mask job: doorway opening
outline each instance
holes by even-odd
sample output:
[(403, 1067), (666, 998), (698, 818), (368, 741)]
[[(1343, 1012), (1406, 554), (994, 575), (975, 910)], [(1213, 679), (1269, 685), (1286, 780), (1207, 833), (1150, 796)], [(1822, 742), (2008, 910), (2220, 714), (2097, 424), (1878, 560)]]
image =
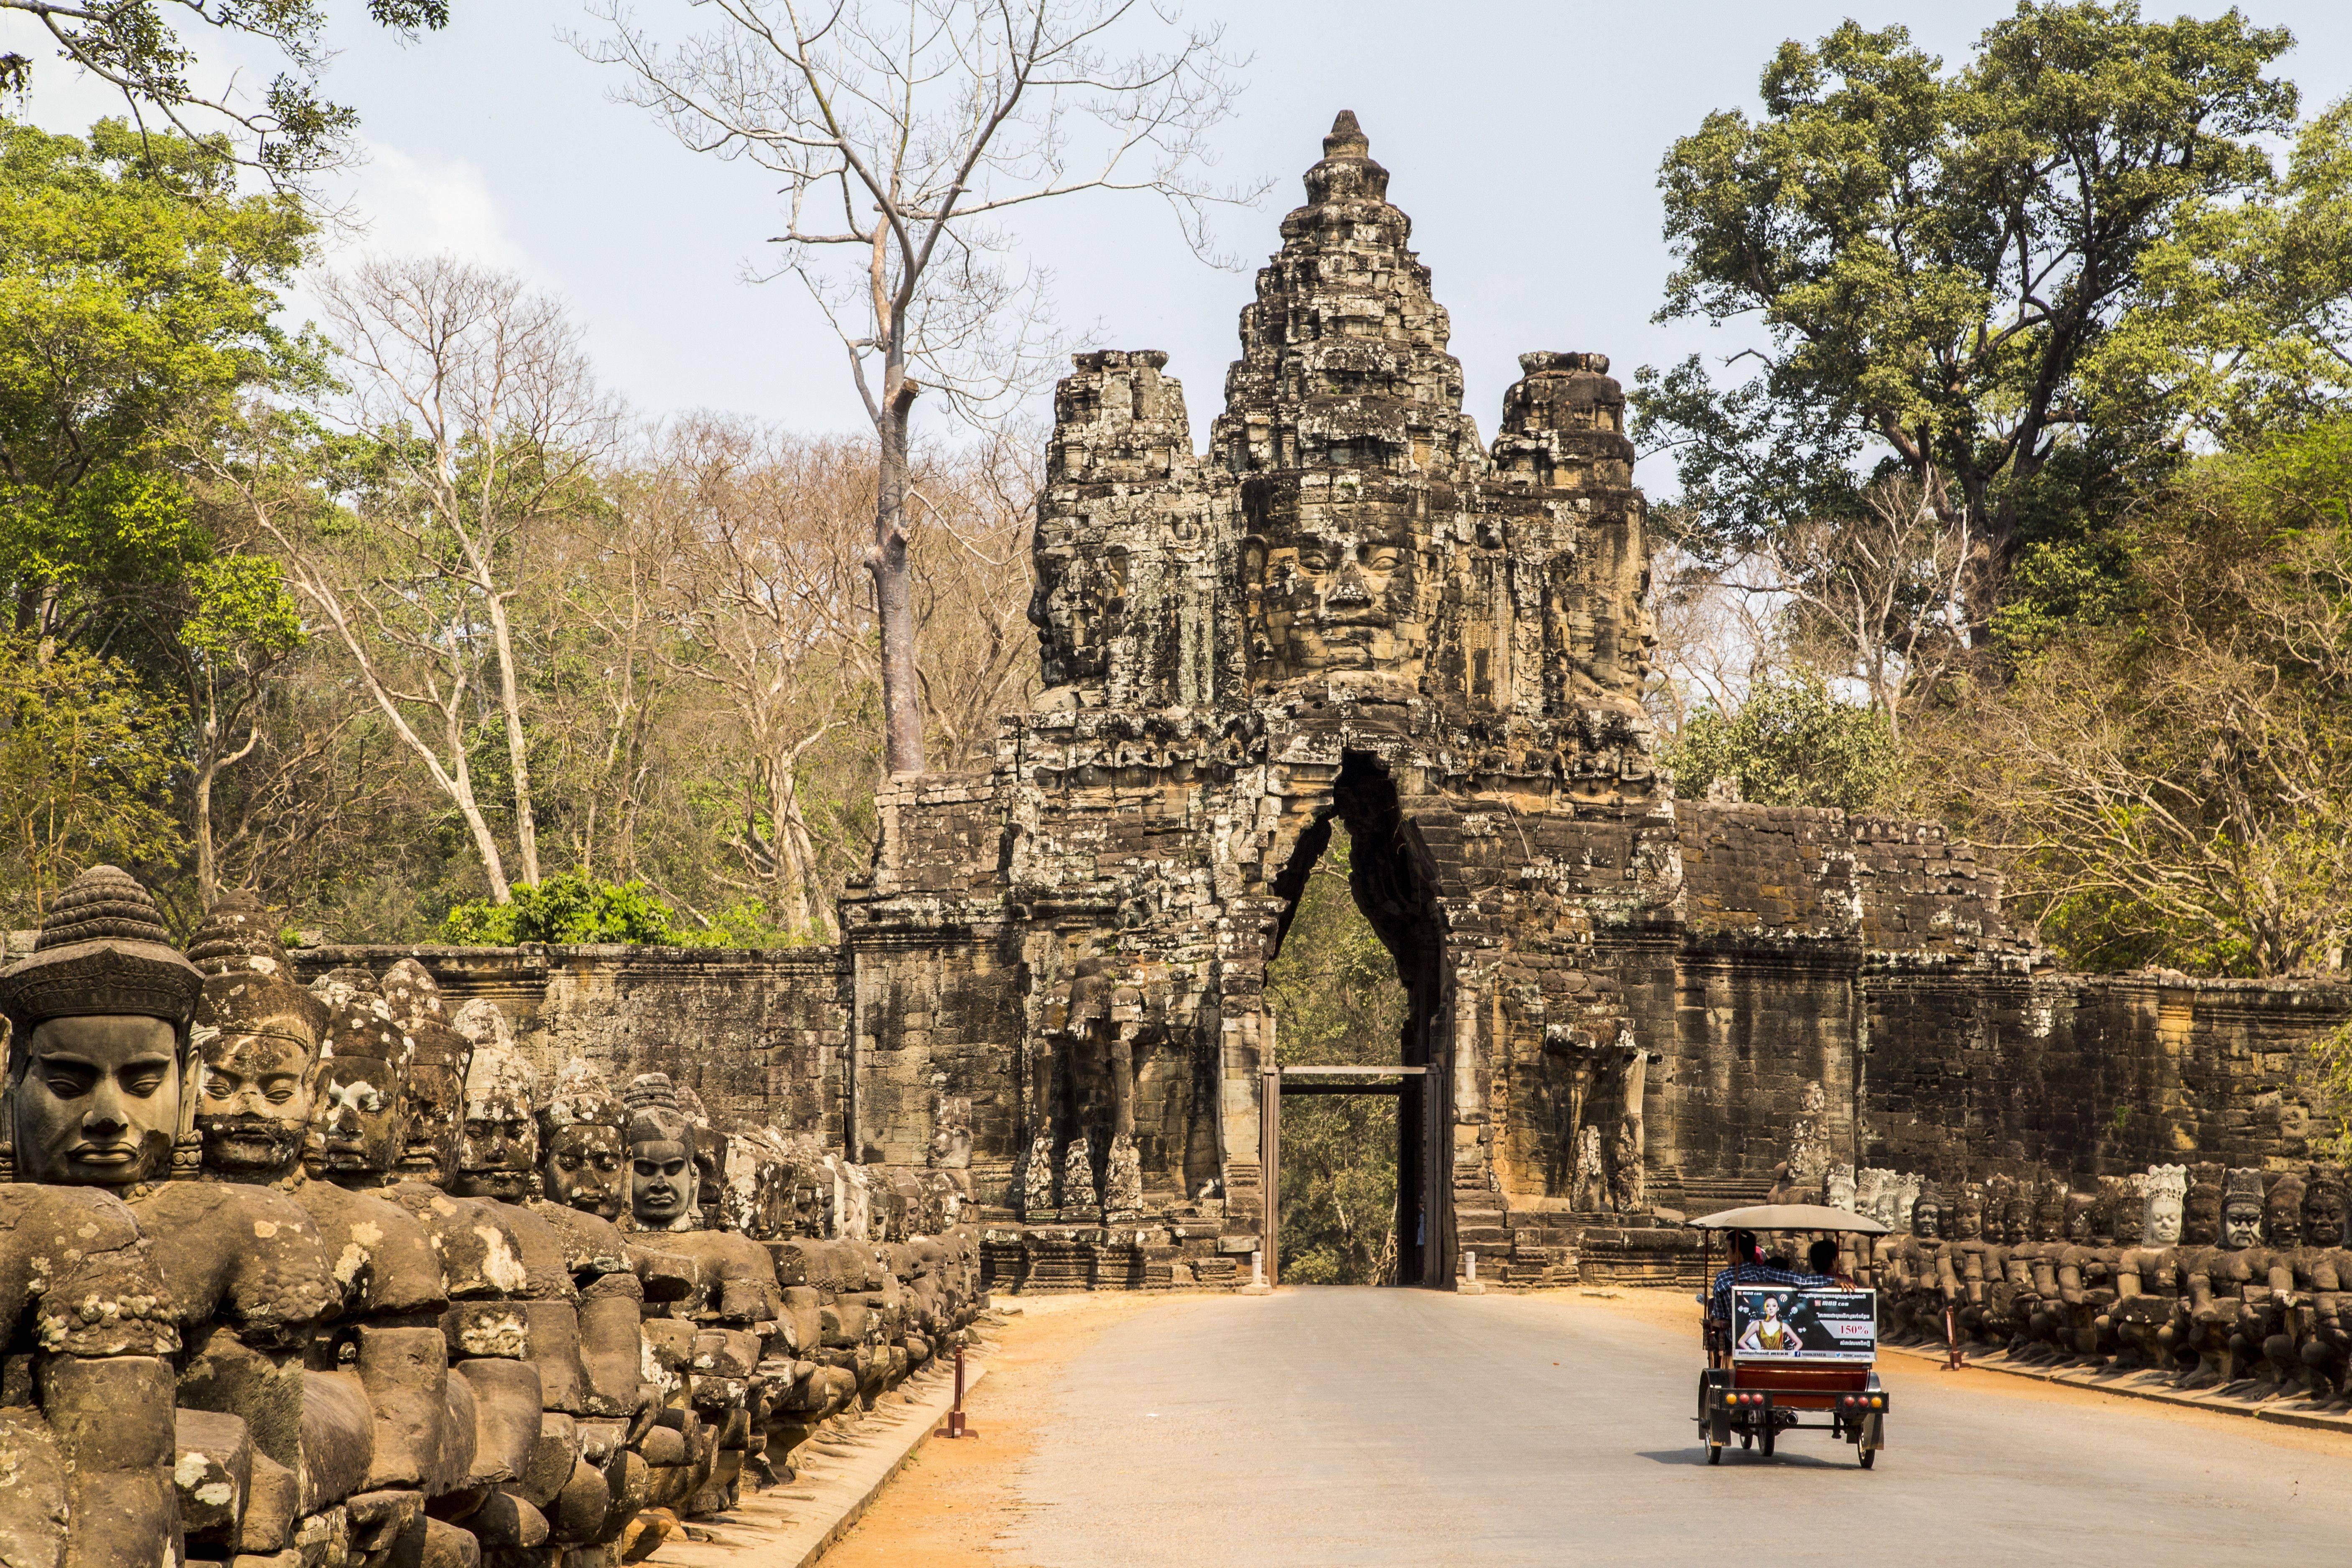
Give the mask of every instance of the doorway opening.
[(1289, 901), (1278, 948), (1265, 973), (1265, 1002), (1275, 1020), (1276, 1061), (1264, 1082), (1263, 1155), (1272, 1167), (1268, 1270), (1282, 1282), (1363, 1285), (1423, 1284), (1442, 1203), (1432, 1199), (1430, 1174), (1445, 1168), (1430, 1149), (1438, 1119), (1430, 1100), (1444, 1083), (1431, 1069), (1436, 972), (1433, 903), (1401, 816), (1394, 784), (1376, 757), (1347, 753), (1330, 806), (1303, 835), (1276, 888)]

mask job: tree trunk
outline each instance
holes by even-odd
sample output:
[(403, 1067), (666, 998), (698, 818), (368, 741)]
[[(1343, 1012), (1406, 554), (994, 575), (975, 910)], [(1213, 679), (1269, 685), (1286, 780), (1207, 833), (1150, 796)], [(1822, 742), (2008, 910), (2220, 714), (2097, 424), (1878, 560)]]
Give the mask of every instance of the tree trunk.
[(874, 584), (881, 666), (887, 773), (920, 775), (926, 769), (916, 664), (914, 612), (905, 524), (905, 500), (909, 445), (909, 413), (919, 388), (900, 374), (877, 426), (880, 450), (874, 541), (866, 563)]
[(208, 736), (205, 759), (197, 766), (193, 789), (193, 819), (199, 910), (209, 911), (217, 900), (218, 884), (215, 845), (213, 826), (212, 794), (217, 769), (216, 748)]
[(504, 598), (494, 591), (488, 595), (499, 667), (500, 700), (509, 758), (519, 853), (524, 883), (536, 886), (541, 880), (527, 755), (527, 742), (520, 711), (520, 698)]

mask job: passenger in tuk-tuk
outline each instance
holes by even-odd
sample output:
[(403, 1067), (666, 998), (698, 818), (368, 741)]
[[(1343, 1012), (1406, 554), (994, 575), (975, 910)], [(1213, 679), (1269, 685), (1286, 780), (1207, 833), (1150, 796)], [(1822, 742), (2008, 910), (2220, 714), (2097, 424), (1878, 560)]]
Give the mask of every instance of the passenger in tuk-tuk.
[(1775, 1285), (1802, 1288), (1831, 1288), (1837, 1281), (1822, 1274), (1796, 1271), (1764, 1262), (1756, 1233), (1743, 1229), (1731, 1232), (1730, 1246), (1733, 1265), (1717, 1272), (1711, 1286), (1711, 1314), (1727, 1321), (1729, 1315), (1729, 1292), (1734, 1285)]
[(1813, 1274), (1826, 1278), (1841, 1289), (1856, 1289), (1854, 1279), (1839, 1268), (1841, 1247), (1836, 1237), (1824, 1237), (1814, 1241), (1809, 1250), (1808, 1264)]

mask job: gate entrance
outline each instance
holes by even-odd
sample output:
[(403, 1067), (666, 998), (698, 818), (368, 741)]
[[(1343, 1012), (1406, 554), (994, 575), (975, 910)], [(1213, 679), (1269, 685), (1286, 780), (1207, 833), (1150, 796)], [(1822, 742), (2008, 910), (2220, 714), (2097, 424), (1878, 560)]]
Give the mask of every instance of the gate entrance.
[[(1442, 928), (1427, 850), (1402, 812), (1397, 787), (1386, 765), (1371, 753), (1346, 752), (1326, 804), (1300, 834), (1273, 889), (1287, 900), (1263, 991), (1273, 1046), (1261, 1064), (1261, 1189), (1265, 1204), (1262, 1245), (1269, 1279), (1286, 1275), (1295, 1282), (1450, 1284), (1452, 1249), (1445, 1141), (1452, 1129), (1445, 1028), (1441, 1027)], [(1300, 1095), (1315, 1097), (1293, 1121), (1296, 1149), (1284, 1149), (1283, 1102)], [(1284, 1260), (1284, 1225), (1288, 1225), (1290, 1259)]]
[(1428, 1070), (1424, 1066), (1305, 1065), (1286, 1067), (1276, 1064), (1263, 1069), (1261, 1090), (1260, 1160), (1265, 1199), (1263, 1246), (1267, 1283), (1281, 1283), (1282, 1110), (1286, 1096), (1392, 1096), (1397, 1101), (1395, 1121), (1399, 1149), (1393, 1215), (1394, 1257), (1388, 1275), (1370, 1283), (1419, 1283), (1425, 1238), (1416, 1222), (1423, 1205), (1413, 1200), (1420, 1186), (1419, 1139), (1412, 1134), (1426, 1121), (1423, 1104)]

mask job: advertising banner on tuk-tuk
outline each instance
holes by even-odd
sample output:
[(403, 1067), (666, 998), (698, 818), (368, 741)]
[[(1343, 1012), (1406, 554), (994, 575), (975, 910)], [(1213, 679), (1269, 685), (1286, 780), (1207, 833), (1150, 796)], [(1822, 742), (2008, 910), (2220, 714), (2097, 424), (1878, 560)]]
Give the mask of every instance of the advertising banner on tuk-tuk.
[(1733, 1289), (1733, 1352), (1736, 1360), (1783, 1360), (1822, 1364), (1870, 1363), (1875, 1359), (1875, 1293), (1869, 1290), (1800, 1288), (1790, 1286), (1741, 1286)]

